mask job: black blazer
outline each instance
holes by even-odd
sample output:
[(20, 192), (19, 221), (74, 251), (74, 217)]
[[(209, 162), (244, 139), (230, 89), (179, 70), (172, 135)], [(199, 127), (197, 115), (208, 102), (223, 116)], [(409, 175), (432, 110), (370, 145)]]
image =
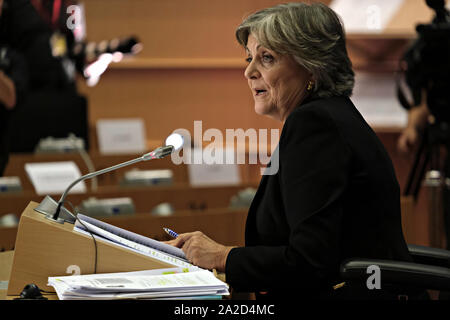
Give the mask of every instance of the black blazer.
[(302, 104), (289, 115), (283, 127), (279, 143), (279, 168), (276, 174), (263, 176), (247, 217), (245, 240), (247, 246), (231, 249), (226, 264), (226, 281), (237, 291), (267, 291), (274, 296), (286, 295), (293, 296), (304, 295), (308, 297), (332, 297), (339, 291), (348, 293), (349, 289), (332, 290), (333, 286), (343, 281), (338, 274), (341, 261), (351, 257), (390, 259), (411, 261), (401, 229), (400, 196), (399, 187), (391, 161), (381, 142), (348, 98), (344, 97), (334, 97), (327, 99), (317, 99)]

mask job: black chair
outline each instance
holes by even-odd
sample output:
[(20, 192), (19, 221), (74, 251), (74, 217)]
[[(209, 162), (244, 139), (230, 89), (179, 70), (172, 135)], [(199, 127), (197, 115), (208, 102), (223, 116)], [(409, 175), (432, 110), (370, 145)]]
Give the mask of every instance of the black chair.
[(374, 265), (380, 267), (381, 283), (384, 285), (406, 288), (410, 288), (432, 290), (436, 290), (440, 292), (439, 299), (450, 299), (450, 251), (446, 250), (415, 245), (408, 245), (409, 252), (414, 262), (406, 262), (386, 260), (352, 258), (345, 261), (341, 264), (340, 274), (346, 282), (361, 284), (367, 280), (370, 275), (367, 272), (369, 266)]

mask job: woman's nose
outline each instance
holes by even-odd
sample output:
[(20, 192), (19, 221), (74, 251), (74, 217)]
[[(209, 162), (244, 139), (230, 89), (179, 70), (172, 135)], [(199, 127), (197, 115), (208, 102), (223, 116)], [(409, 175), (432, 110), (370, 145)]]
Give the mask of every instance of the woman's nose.
[(252, 61), (246, 68), (244, 74), (247, 79), (254, 79), (258, 78), (260, 74), (256, 67), (254, 63), (254, 61)]

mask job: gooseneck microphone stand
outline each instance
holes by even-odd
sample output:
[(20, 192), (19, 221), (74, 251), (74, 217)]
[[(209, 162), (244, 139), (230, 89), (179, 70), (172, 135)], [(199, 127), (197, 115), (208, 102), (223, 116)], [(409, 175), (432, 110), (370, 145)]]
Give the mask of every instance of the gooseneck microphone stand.
[[(174, 147), (171, 145), (160, 147), (153, 151), (135, 159), (124, 162), (95, 172), (89, 173), (79, 178), (70, 184), (64, 192), (61, 197), (57, 204), (51, 197), (47, 196), (35, 210), (41, 213), (45, 214), (47, 219), (60, 223), (64, 223), (66, 221), (70, 222), (74, 222), (74, 220), (61, 218), (59, 216), (62, 211), (65, 200), (70, 190), (78, 183), (85, 180), (98, 176), (102, 174), (122, 168), (142, 161), (146, 161), (156, 159), (160, 159), (170, 154), (174, 151)], [(74, 216), (70, 214), (70, 212), (69, 215)]]

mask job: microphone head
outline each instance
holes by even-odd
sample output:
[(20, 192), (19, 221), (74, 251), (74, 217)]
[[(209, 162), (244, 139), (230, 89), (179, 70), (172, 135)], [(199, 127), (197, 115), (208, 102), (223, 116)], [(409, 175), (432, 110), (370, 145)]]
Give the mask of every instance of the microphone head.
[(170, 146), (166, 146), (160, 147), (151, 152), (144, 155), (142, 157), (144, 161), (154, 159), (160, 159), (172, 153), (175, 149), (172, 145), (168, 145)]
[(160, 147), (151, 152), (146, 154), (142, 157), (144, 161), (154, 159), (160, 159), (183, 147), (184, 141), (184, 139), (182, 135), (178, 133), (173, 133), (167, 137), (165, 142), (166, 146)]
[(160, 159), (172, 153), (175, 149), (173, 145), (168, 145), (159, 148), (155, 150), (155, 156), (159, 159)]
[(179, 150), (184, 144), (184, 139), (182, 135), (178, 133), (173, 133), (167, 137), (165, 143), (166, 146), (170, 146), (169, 145), (173, 146), (175, 150), (173, 151)]

